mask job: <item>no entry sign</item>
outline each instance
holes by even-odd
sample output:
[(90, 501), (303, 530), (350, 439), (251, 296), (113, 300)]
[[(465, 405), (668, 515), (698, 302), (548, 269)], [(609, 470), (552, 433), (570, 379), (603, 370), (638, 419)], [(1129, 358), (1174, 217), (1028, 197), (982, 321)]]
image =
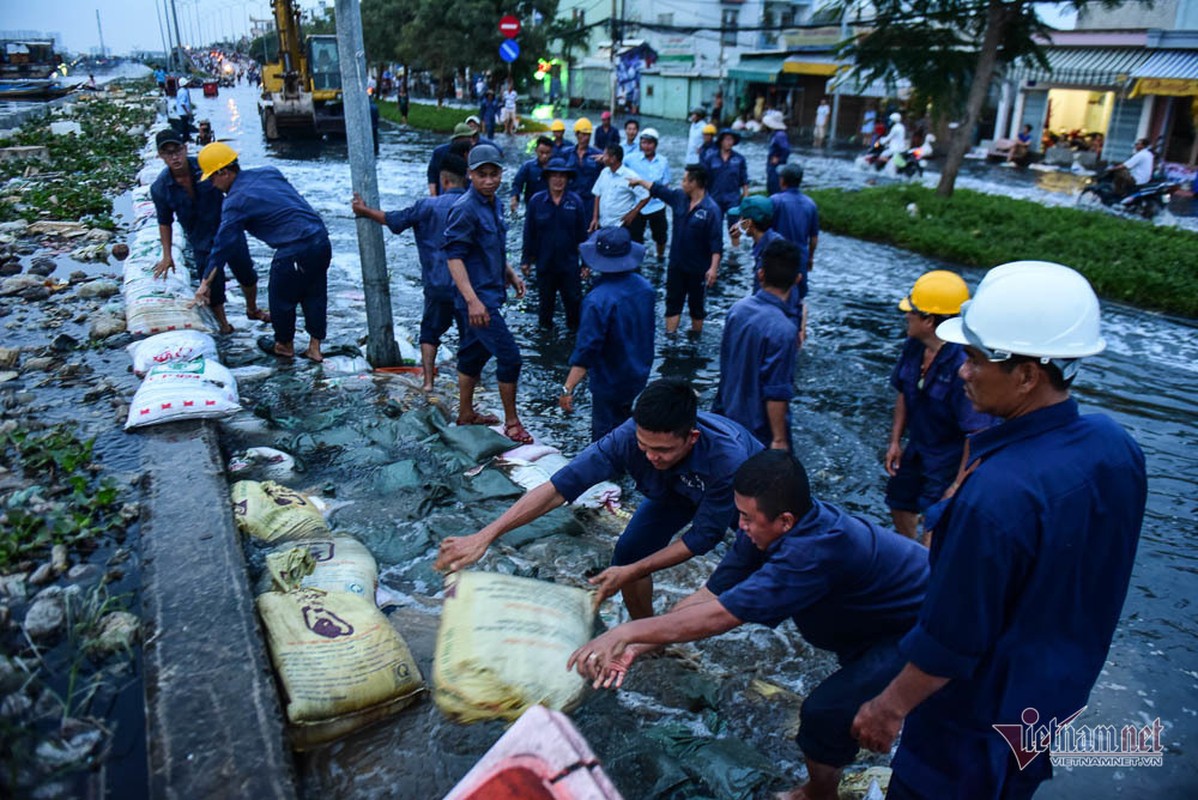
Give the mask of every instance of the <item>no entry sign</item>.
[(520, 32), (521, 28), (521, 24), (518, 18), (512, 15), (507, 15), (502, 17), (499, 23), (499, 30), (502, 35), (509, 39), (516, 37)]

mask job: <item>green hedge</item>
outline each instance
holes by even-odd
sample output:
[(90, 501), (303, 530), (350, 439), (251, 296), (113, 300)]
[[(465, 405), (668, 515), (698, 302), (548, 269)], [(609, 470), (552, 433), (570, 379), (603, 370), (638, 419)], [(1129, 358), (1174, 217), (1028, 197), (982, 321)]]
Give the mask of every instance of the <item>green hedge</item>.
[(1034, 202), (994, 196), (958, 189), (951, 198), (940, 198), (931, 189), (916, 185), (893, 185), (860, 190), (812, 189), (808, 193), (819, 205), (821, 226), (825, 231), (888, 244), (965, 265), (988, 267), (1015, 260), (1033, 259), (1060, 262), (1083, 272), (1101, 296), (1143, 307), (1193, 317), (1198, 315), (1198, 233), (1115, 216), (1099, 211), (1044, 206)]
[[(410, 104), (407, 124), (413, 128), (450, 133), (457, 124), (464, 122), (466, 118), (472, 114), (477, 114), (477, 110), (412, 102)], [(382, 101), (378, 103), (381, 117), (396, 123), (403, 122), (396, 101)], [(521, 133), (527, 133), (547, 130), (547, 126), (530, 118), (521, 118)]]

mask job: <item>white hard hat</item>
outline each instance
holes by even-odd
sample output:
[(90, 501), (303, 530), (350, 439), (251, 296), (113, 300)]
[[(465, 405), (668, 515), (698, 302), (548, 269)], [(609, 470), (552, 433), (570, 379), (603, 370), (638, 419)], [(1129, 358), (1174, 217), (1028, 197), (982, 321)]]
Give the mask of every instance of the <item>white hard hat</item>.
[(647, 138), (651, 139), (655, 141), (659, 141), (659, 135), (657, 129), (651, 128), (646, 128), (640, 133), (641, 138)]
[(901, 121), (901, 113), (895, 112), (890, 114), (889, 119), (892, 122), (897, 123)]
[(993, 360), (1004, 360), (1012, 355), (1038, 357), (1045, 363), (1063, 361), (1057, 364), (1066, 378), (1072, 377), (1078, 366), (1073, 360), (1096, 354), (1104, 350), (1106, 343), (1100, 333), (1100, 311), (1098, 299), (1088, 281), (1075, 270), (1056, 263), (1037, 261), (1019, 261), (1001, 265), (989, 271), (977, 288), (973, 300), (963, 303), (960, 316), (941, 323), (935, 333), (942, 340), (977, 347)]

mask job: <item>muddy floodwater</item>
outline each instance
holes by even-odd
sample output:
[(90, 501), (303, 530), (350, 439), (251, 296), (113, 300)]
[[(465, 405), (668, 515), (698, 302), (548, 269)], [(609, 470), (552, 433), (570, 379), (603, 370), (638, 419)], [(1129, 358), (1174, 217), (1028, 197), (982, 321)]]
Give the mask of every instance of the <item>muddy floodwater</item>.
[[(1084, 367), (1074, 393), (1086, 411), (1106, 412), (1133, 433), (1147, 455), (1150, 497), (1132, 584), (1109, 658), (1083, 718), (1089, 724), (1163, 723), (1166, 749), (1162, 767), (1061, 769), (1038, 797), (1188, 797), (1198, 786), (1198, 766), (1188, 748), (1198, 745), (1198, 544), (1194, 522), (1198, 479), (1198, 340), (1194, 322), (1105, 303), (1103, 328), (1110, 347)], [(435, 630), (440, 581), (430, 567), (440, 537), (474, 531), (498, 514), (511, 499), (464, 502), (458, 497), (429, 498), (437, 479), (426, 472), (417, 488), (402, 488), (403, 463), (426, 467), (427, 455), (403, 414), (424, 405), (409, 378), (365, 375), (345, 356), (318, 367), (303, 361), (282, 365), (256, 351), (254, 338), (267, 330), (249, 327), (233, 291), (229, 317), (240, 330), (226, 341), (226, 363), (240, 369), (243, 412), (222, 425), (228, 455), (252, 446), (273, 446), (296, 455), (303, 470), (283, 482), (325, 494), (343, 505), (333, 518), (336, 528), (361, 538), (379, 559), (383, 585), (398, 597), (413, 638), (429, 638)], [(794, 784), (802, 759), (792, 740), (801, 698), (835, 667), (828, 655), (814, 651), (786, 623), (774, 630), (749, 625), (711, 641), (680, 647), (634, 668), (624, 691), (593, 696), (572, 715), (626, 798), (736, 796), (694, 758), (670, 761), (647, 733), (672, 723), (691, 737), (739, 738), (746, 746), (726, 758), (774, 775), (773, 788)], [(903, 322), (894, 305), (919, 274), (947, 263), (827, 233), (821, 236), (811, 279), (809, 342), (799, 355), (793, 438), (820, 498), (885, 523), (883, 460), (894, 397), (887, 380), (902, 343)], [(394, 720), (300, 759), (300, 772), (309, 796), (436, 797), (447, 791), (503, 730), (497, 723), (465, 727), (449, 722), (426, 700)], [(355, 344), (366, 330), (345, 143), (265, 145), (249, 88), (196, 99), (197, 111), (241, 153), (242, 166), (277, 165), (324, 218), (331, 234), (329, 346)], [(508, 303), (504, 312), (525, 356), (518, 401), (525, 424), (537, 437), (573, 455), (588, 441), (589, 406), (583, 393), (576, 417), (555, 407), (573, 340), (563, 326), (544, 332), (536, 326), (534, 284), (527, 299)], [(480, 567), (576, 584), (606, 565), (614, 538), (611, 529), (583, 523), (519, 546), (493, 548)], [(655, 374), (689, 377), (709, 407), (715, 392), (723, 311), (750, 290), (747, 250), (725, 259), (701, 339), (667, 338), (659, 328)], [(426, 157), (441, 136), (384, 125), (378, 167), (382, 208), (396, 210), (426, 195)], [(1068, 203), (1078, 178), (968, 166), (960, 185), (996, 193)], [(414, 334), (421, 310), (418, 261), (411, 235), (386, 235), (395, 322)], [(721, 549), (658, 576), (658, 603), (671, 602), (700, 586), (718, 559)], [(855, 186), (868, 180), (845, 159), (811, 156), (798, 149), (811, 186)], [(679, 177), (686, 136), (681, 123), (653, 121), (662, 133), (661, 148)], [(455, 410), (451, 333), (433, 400)], [(743, 144), (755, 190), (763, 189), (764, 139)], [(500, 138), (510, 176), (523, 158), (529, 137)], [(492, 369), (483, 374), (482, 405), (499, 410)], [(510, 216), (509, 259), (518, 263), (520, 219)], [(644, 270), (663, 298), (663, 267), (650, 259)], [(610, 601), (601, 612), (605, 625), (621, 621), (623, 609)], [(264, 280), (270, 254), (250, 240)], [(976, 286), (982, 271), (964, 269), (968, 283)], [(864, 757), (858, 766), (887, 763), (886, 757)]]

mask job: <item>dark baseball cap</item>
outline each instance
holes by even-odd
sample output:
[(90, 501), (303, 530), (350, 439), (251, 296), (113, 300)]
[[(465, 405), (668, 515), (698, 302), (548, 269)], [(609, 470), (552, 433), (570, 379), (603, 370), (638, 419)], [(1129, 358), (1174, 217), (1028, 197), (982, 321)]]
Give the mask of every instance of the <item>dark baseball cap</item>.
[(156, 134), (156, 145), (157, 149), (162, 149), (165, 145), (172, 144), (182, 145), (184, 143), (179, 133), (173, 129), (165, 129)]

